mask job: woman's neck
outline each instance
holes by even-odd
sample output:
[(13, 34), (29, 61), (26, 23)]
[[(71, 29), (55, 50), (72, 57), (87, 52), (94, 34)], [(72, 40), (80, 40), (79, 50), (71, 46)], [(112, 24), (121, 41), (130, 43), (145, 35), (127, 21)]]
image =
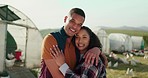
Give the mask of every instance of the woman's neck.
[(85, 50), (81, 50), (80, 53), (83, 54), (87, 51)]

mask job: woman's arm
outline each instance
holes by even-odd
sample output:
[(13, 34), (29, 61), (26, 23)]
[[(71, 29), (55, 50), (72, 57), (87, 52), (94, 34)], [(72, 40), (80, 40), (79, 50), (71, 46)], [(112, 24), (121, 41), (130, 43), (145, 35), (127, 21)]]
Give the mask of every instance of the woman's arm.
[(95, 60), (96, 65), (98, 64), (98, 60), (101, 58), (99, 57), (100, 55), (102, 59), (103, 57), (103, 62), (105, 65), (106, 67), (108, 65), (108, 61), (107, 58), (103, 52), (102, 53), (98, 47), (95, 47), (87, 51), (85, 55), (84, 54), (85, 62), (85, 63), (89, 64), (93, 64)]

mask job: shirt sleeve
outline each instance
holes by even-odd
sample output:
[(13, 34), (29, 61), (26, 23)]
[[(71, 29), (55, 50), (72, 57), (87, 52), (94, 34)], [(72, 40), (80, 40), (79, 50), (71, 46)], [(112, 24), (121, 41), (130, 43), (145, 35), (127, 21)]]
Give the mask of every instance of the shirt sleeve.
[[(53, 45), (57, 45), (56, 39), (50, 34), (46, 36), (45, 36), (42, 43), (42, 47), (41, 50), (42, 52), (41, 57), (43, 61), (44, 59), (45, 64), (50, 72), (53, 78), (64, 78), (63, 74), (59, 71), (59, 68), (55, 61), (53, 60), (51, 55), (50, 54), (51, 50), (50, 52), (50, 48), (53, 48)], [(43, 70), (46, 70), (46, 68), (43, 68)], [(44, 73), (48, 73), (46, 72), (41, 72)]]
[(46, 36), (45, 37), (43, 40), (42, 44), (41, 55), (42, 57), (40, 58), (45, 59), (52, 59), (51, 55), (50, 54), (50, 48), (54, 47), (53, 46), (53, 45), (57, 45), (56, 39), (50, 34)]
[(67, 69), (69, 69), (69, 67), (65, 62), (64, 64), (60, 66), (59, 70), (61, 71), (64, 76), (65, 76)]

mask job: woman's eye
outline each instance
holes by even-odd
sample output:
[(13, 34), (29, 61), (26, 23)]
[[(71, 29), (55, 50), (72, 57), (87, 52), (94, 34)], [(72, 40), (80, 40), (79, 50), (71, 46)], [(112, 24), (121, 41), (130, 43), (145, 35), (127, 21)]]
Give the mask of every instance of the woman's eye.
[(84, 37), (82, 38), (86, 38), (88, 37)]

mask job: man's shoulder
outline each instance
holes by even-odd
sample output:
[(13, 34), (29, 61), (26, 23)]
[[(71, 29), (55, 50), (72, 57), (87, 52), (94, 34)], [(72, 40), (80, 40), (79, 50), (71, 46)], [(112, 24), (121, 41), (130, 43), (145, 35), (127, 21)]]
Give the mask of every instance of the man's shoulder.
[(46, 41), (56, 41), (56, 40), (52, 34), (49, 34), (45, 36), (44, 39)]
[(52, 38), (54, 36), (50, 33), (48, 34), (43, 38)]

